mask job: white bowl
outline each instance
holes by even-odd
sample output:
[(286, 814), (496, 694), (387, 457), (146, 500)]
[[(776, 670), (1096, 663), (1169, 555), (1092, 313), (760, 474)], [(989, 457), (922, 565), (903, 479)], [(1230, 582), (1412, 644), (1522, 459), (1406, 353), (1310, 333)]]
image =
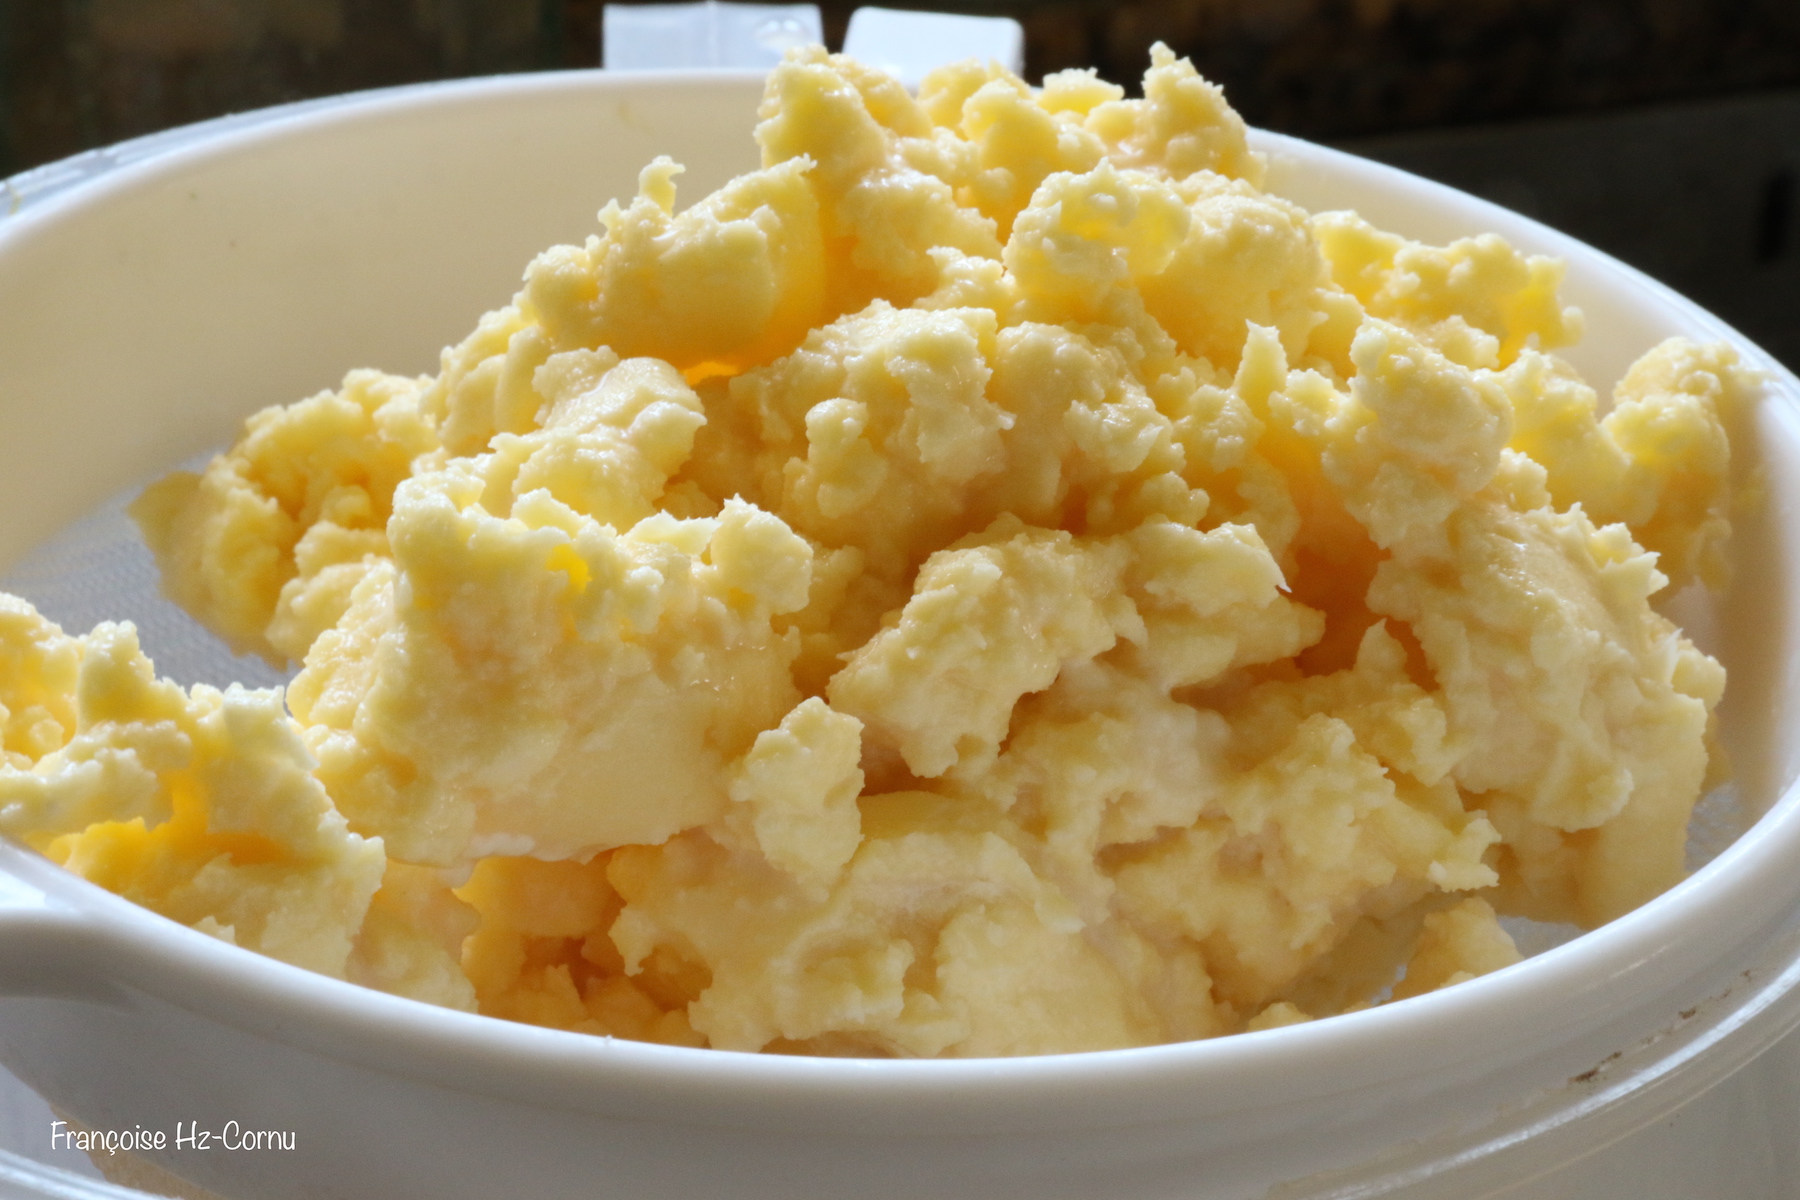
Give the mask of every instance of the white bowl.
[[(1800, 382), (1705, 312), (1614, 260), (1512, 213), (1391, 169), (1266, 133), (1276, 189), (1315, 210), (1354, 206), (1381, 226), (1436, 241), (1488, 229), (1570, 263), (1566, 295), (1588, 312), (1588, 340), (1572, 357), (1602, 389), (1664, 335), (1730, 339), (1773, 380), (1742, 441), (1745, 459), (1768, 466), (1765, 506), (1740, 524), (1738, 584), (1710, 619), (1732, 680), (1722, 719), (1754, 827), (1681, 886), (1599, 931), (1468, 985), (1345, 1017), (1215, 1041), (1082, 1055), (948, 1062), (824, 1060), (689, 1050), (575, 1035), (431, 1008), (330, 980), (225, 945), (130, 905), (14, 845), (0, 845), (0, 1061), (66, 1111), (98, 1129), (292, 1131), (294, 1150), (170, 1149), (146, 1156), (232, 1197), (710, 1197), (1001, 1197), (1479, 1196), (1500, 1181), (1569, 1161), (1674, 1110), (1800, 1023), (1800, 799), (1796, 799), (1799, 606)], [(657, 152), (687, 163), (689, 200), (755, 163), (749, 132), (761, 81), (750, 74), (580, 74), (491, 79), (374, 94), (233, 128), (0, 219), (0, 567), (121, 488), (227, 439), (247, 412), (331, 385), (353, 364), (416, 372), (510, 291), (536, 249), (586, 235), (603, 200), (632, 193), (637, 169)]]

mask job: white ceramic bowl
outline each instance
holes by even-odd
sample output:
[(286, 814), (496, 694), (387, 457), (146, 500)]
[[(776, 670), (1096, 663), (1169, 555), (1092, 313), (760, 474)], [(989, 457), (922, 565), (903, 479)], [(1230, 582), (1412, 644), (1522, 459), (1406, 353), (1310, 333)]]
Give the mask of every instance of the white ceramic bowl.
[[(1677, 889), (1593, 934), (1470, 984), (1348, 1017), (1216, 1041), (1086, 1055), (954, 1062), (819, 1060), (678, 1049), (574, 1035), (434, 1009), (313, 975), (186, 930), (84, 883), (14, 845), (0, 845), (0, 1061), (55, 1103), (95, 1128), (291, 1130), (293, 1151), (171, 1149), (150, 1158), (233, 1197), (753, 1197), (1165, 1197), (1483, 1195), (1499, 1181), (1568, 1161), (1662, 1116), (1715, 1083), (1800, 1021), (1800, 801), (1788, 792), (1800, 755), (1794, 734), (1800, 481), (1800, 383), (1705, 312), (1621, 264), (1514, 214), (1396, 171), (1286, 138), (1257, 136), (1274, 161), (1273, 187), (1313, 209), (1354, 206), (1381, 226), (1436, 241), (1485, 229), (1569, 261), (1567, 296), (1588, 312), (1588, 340), (1572, 357), (1601, 388), (1667, 334), (1731, 339), (1773, 378), (1741, 441), (1744, 461), (1768, 467), (1765, 506), (1740, 524), (1738, 586), (1698, 627), (1733, 673), (1722, 720), (1755, 827)], [(542, 246), (587, 235), (605, 198), (632, 194), (637, 168), (658, 152), (686, 161), (689, 200), (755, 162), (749, 135), (760, 82), (752, 75), (562, 74), (477, 81), (371, 95), (233, 128), (0, 218), (0, 568), (120, 488), (228, 439), (245, 413), (331, 385), (349, 365), (431, 370), (437, 349), (510, 294), (523, 264)]]

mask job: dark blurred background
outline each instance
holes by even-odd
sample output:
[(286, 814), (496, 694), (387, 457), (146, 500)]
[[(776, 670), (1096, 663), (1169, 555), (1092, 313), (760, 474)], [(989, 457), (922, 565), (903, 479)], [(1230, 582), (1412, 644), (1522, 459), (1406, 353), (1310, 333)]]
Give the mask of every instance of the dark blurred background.
[[(1026, 29), (1027, 76), (1087, 65), (1122, 83), (1138, 79), (1156, 39), (1191, 57), (1253, 124), (1349, 148), (1492, 198), (1619, 255), (1710, 307), (1797, 368), (1800, 361), (1800, 0), (942, 0), (917, 7), (1014, 16)], [(0, 176), (146, 132), (225, 113), (361, 88), (496, 72), (591, 67), (600, 63), (601, 0), (0, 0)], [(855, 3), (821, 3), (827, 41), (836, 46)]]

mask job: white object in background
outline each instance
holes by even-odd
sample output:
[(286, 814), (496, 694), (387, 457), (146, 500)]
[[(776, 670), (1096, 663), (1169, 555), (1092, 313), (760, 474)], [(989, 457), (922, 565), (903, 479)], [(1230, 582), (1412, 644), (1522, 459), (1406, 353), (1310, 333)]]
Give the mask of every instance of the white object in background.
[(819, 9), (813, 4), (769, 5), (703, 0), (699, 3), (606, 5), (603, 11), (603, 66), (608, 70), (631, 69), (774, 67), (790, 47), (823, 41)]
[(852, 13), (842, 50), (845, 54), (897, 76), (909, 89), (916, 90), (931, 69), (968, 58), (996, 61), (1017, 75), (1023, 71), (1023, 33), (1018, 21), (1008, 18), (863, 7)]

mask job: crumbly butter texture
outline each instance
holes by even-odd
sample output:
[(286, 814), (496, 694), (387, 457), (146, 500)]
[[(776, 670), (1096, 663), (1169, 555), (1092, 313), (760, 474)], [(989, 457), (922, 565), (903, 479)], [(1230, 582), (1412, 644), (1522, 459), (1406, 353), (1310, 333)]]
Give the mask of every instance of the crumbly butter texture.
[(756, 132), (764, 166), (678, 211), (678, 165), (659, 159), (584, 244), (549, 249), (428, 379), (353, 371), (340, 389), (260, 414), (204, 474), (171, 476), (136, 507), (171, 594), (238, 648), (305, 664), (285, 696), (157, 684), (126, 626), (69, 639), (17, 603), (0, 608), (0, 826), (156, 910), (290, 961), (419, 998), (555, 1027), (696, 1046), (829, 1054), (979, 1057), (1133, 1046), (1277, 1027), (1448, 986), (1517, 960), (1497, 913), (1598, 925), (1676, 883), (1724, 673), (1648, 603), (1672, 582), (1722, 583), (1731, 504), (1728, 424), (1750, 385), (1729, 349), (1673, 342), (1654, 348), (1618, 386), (1609, 410), (1553, 351), (1580, 336), (1580, 316), (1557, 298), (1561, 266), (1487, 235), (1430, 247), (1262, 191), (1263, 164), (1218, 90), (1159, 47), (1140, 99), (1078, 71), (1035, 88), (973, 63), (936, 72), (916, 99), (883, 74), (816, 49), (795, 52), (771, 77)]

